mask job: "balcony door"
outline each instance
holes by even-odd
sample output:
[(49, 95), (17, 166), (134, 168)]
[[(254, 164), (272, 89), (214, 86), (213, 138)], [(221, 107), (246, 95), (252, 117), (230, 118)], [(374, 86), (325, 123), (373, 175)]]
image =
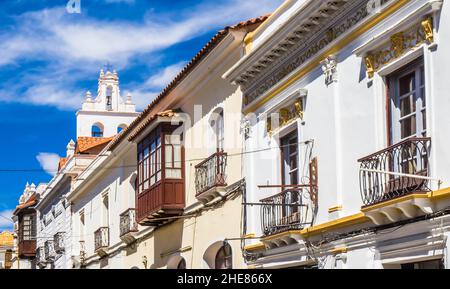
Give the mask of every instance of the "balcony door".
[(412, 137), (425, 137), (427, 132), (426, 115), (425, 84), (425, 80), (423, 58), (422, 57), (395, 73), (389, 79), (390, 89), (391, 95), (390, 99), (391, 103), (391, 145)]
[(285, 218), (293, 215), (293, 214), (298, 212), (298, 208), (296, 205), (299, 201), (298, 190), (292, 187), (292, 185), (299, 185), (298, 178), (299, 173), (298, 162), (299, 155), (298, 150), (298, 134), (297, 130), (295, 130), (282, 138), (280, 144), (281, 144), (282, 168), (283, 199), (283, 203), (287, 206), (283, 206), (282, 215)]
[[(391, 171), (407, 174), (413, 174), (426, 175), (427, 165), (427, 148), (415, 141), (405, 141), (412, 138), (419, 138), (426, 137), (427, 133), (426, 112), (425, 83), (424, 65), (423, 58), (421, 57), (398, 71), (388, 78), (389, 82), (390, 100), (390, 119), (391, 145), (398, 144), (392, 153), (390, 163)], [(390, 176), (390, 190), (404, 189), (405, 187), (416, 186), (420, 186), (419, 179), (412, 180), (406, 178)]]

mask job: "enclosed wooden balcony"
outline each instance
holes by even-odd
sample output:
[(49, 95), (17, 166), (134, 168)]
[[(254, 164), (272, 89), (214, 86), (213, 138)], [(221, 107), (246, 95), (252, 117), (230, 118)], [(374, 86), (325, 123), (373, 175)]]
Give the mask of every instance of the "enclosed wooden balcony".
[(107, 251), (109, 246), (109, 227), (100, 227), (94, 234), (94, 243), (95, 253), (101, 256), (103, 256), (107, 255)]
[(362, 199), (365, 206), (369, 206), (397, 198), (414, 193), (426, 193), (430, 191), (429, 186), (429, 161), (431, 142), (431, 138), (410, 138), (358, 160), (360, 164), (360, 187)]
[(18, 244), (19, 257), (24, 258), (32, 258), (36, 256), (36, 241), (34, 240), (20, 240)]
[(183, 135), (175, 130), (180, 126), (163, 123), (154, 128), (149, 134), (138, 143), (138, 176), (136, 189), (137, 209), (137, 221), (140, 225), (149, 226), (157, 226), (174, 218), (183, 214), (185, 205), (185, 190), (184, 149), (182, 141)]
[(135, 235), (138, 231), (138, 225), (136, 221), (136, 210), (134, 209), (128, 209), (120, 215), (120, 237), (123, 241), (127, 243), (131, 243), (135, 241)]
[(225, 187), (227, 186), (226, 181), (227, 155), (225, 152), (221, 151), (215, 153), (208, 158), (203, 161), (195, 167), (196, 195), (196, 197), (200, 200), (207, 202), (211, 201), (225, 191)]

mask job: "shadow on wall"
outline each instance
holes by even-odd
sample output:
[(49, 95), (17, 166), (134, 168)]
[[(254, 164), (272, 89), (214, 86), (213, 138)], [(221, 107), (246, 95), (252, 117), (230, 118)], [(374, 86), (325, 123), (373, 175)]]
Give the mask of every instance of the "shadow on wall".
[(175, 252), (182, 247), (182, 240), (184, 223), (183, 220), (180, 220), (169, 224), (157, 229), (154, 233), (154, 263), (149, 267), (152, 269), (160, 268), (166, 266), (169, 258), (171, 254), (168, 253)]

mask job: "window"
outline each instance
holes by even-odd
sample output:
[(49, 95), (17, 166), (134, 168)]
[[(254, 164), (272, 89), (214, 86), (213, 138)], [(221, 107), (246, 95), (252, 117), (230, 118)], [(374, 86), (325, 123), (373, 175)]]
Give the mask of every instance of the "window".
[(223, 151), (224, 149), (224, 114), (222, 109), (218, 112), (213, 113), (213, 115), (214, 119), (211, 121), (211, 125), (213, 129), (215, 137), (216, 148), (218, 152)]
[(111, 111), (112, 109), (112, 93), (113, 89), (110, 85), (108, 88), (107, 86), (106, 95), (106, 110)]
[(85, 225), (85, 214), (83, 209), (80, 213), (80, 228), (79, 226), (80, 234), (80, 241), (84, 241)]
[(440, 260), (433, 260), (418, 262), (409, 263), (401, 264), (401, 269), (445, 269), (444, 263), (442, 259), (438, 259)]
[(166, 178), (171, 179), (182, 179), (182, 172), (181, 143), (181, 135), (173, 135), (166, 135), (165, 138), (165, 174)]
[(215, 269), (232, 269), (232, 250), (231, 246), (227, 243), (225, 243), (218, 251), (216, 255), (215, 262)]
[(108, 194), (105, 194), (103, 197), (102, 204), (103, 202), (103, 223), (105, 227), (108, 227), (109, 225), (109, 199)]
[(119, 125), (117, 129), (117, 133), (119, 133), (123, 131), (123, 130), (127, 128), (127, 125), (123, 124)]
[(174, 180), (182, 179), (182, 135), (180, 134), (172, 133), (175, 127), (161, 125), (152, 132), (142, 141), (138, 145), (138, 175), (137, 188), (139, 193), (141, 193), (152, 188), (161, 182), (162, 178)]
[(141, 143), (139, 147), (138, 162), (139, 178), (138, 187), (140, 193), (148, 189), (157, 183), (161, 180), (161, 138), (158, 134), (147, 142)]
[(389, 77), (389, 85), (391, 97), (391, 130), (392, 144), (411, 137), (425, 137), (427, 133), (426, 112), (425, 85), (425, 77), (423, 59), (419, 59), (408, 65)]
[(298, 184), (298, 137), (297, 130), (296, 130), (281, 139), (282, 168), (282, 179), (283, 185), (294, 185)]
[(92, 137), (103, 137), (103, 126), (100, 124), (94, 124), (92, 127)]
[(34, 240), (34, 238), (36, 234), (36, 226), (35, 217), (32, 215), (24, 215), (22, 221), (22, 232), (21, 241), (29, 241)]
[(182, 258), (179, 262), (177, 268), (177, 269), (182, 270), (182, 269), (186, 269), (186, 262), (184, 258)]

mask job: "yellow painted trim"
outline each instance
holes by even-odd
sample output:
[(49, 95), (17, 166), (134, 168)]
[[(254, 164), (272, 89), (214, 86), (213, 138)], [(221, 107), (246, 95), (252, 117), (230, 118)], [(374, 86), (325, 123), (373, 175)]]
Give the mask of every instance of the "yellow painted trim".
[(398, 2), (389, 7), (383, 12), (379, 14), (370, 21), (357, 29), (349, 35), (317, 57), (309, 64), (288, 79), (276, 89), (274, 91), (258, 102), (251, 105), (244, 110), (245, 114), (253, 112), (274, 97), (279, 94), (295, 82), (317, 67), (323, 59), (330, 55), (335, 54), (349, 44), (358, 37), (379, 23), (386, 18), (411, 1), (412, 0), (399, 0)]
[(301, 232), (302, 236), (308, 237), (322, 233), (332, 230), (344, 227), (362, 223), (366, 222), (371, 220), (361, 212), (356, 214), (341, 218), (304, 229)]
[(254, 233), (251, 233), (247, 234), (243, 236), (241, 237), (245, 239), (252, 238), (253, 238), (257, 235)]
[(275, 239), (286, 236), (294, 234), (302, 234), (302, 231), (304, 230), (291, 230), (289, 231), (288, 231), (280, 233), (273, 235), (267, 236), (260, 239), (263, 241), (268, 241), (274, 239)]
[(247, 54), (251, 53), (250, 52), (253, 48), (253, 42), (254, 32), (249, 32), (244, 39), (245, 49), (245, 53)]
[(254, 251), (265, 250), (265, 245), (262, 243), (258, 243), (254, 244), (248, 245), (244, 247), (244, 250), (249, 251)]
[(331, 213), (338, 211), (340, 211), (344, 208), (343, 207), (342, 205), (339, 205), (332, 207), (328, 209), (328, 212)]
[(450, 197), (450, 187), (447, 188), (443, 189), (442, 189), (429, 193), (430, 197), (430, 198), (435, 199), (446, 198)]
[(348, 252), (348, 248), (346, 247), (341, 247), (333, 249), (330, 252), (330, 253), (335, 255), (338, 254), (346, 253)]
[(426, 193), (421, 193), (412, 194), (402, 197), (397, 198), (392, 200), (385, 201), (381, 203), (374, 205), (362, 208), (361, 211), (363, 212), (367, 212), (372, 210), (381, 208), (389, 206), (395, 204), (415, 199), (428, 199), (435, 200), (445, 198), (449, 198), (450, 196), (450, 186), (449, 188), (441, 189), (439, 190)]

